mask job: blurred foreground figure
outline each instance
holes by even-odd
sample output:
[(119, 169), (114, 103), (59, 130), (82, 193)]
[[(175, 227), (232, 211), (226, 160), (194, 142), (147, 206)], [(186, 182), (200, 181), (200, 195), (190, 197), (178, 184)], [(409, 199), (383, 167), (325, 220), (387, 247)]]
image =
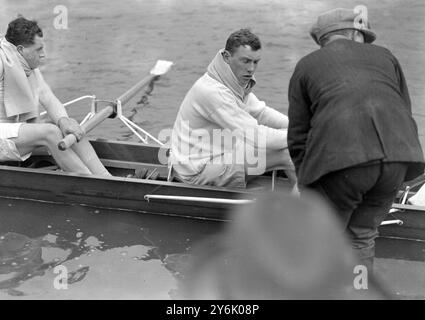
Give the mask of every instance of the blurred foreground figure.
[(272, 193), (262, 196), (252, 205), (241, 207), (235, 212), (236, 220), (228, 225), (225, 233), (203, 243), (194, 249), (193, 262), (183, 287), (182, 298), (195, 299), (383, 299), (390, 298), (367, 271), (366, 267), (359, 264), (329, 206), (314, 194), (308, 194), (308, 198), (299, 198), (276, 193)]

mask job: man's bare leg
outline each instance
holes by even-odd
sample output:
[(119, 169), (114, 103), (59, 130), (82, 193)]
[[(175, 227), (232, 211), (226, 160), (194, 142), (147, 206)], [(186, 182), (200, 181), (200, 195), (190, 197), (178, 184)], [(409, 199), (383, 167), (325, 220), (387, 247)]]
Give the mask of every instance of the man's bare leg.
[(61, 169), (65, 171), (87, 174), (92, 174), (88, 167), (84, 164), (76, 153), (72, 150), (60, 151), (57, 146), (58, 142), (63, 138), (63, 136), (59, 128), (52, 124), (33, 124), (25, 123), (20, 126), (18, 137), (10, 139), (14, 141), (17, 148), (21, 155), (24, 155), (32, 151), (36, 148), (42, 146), (46, 146)]
[[(103, 165), (97, 155), (87, 138), (83, 138), (82, 140), (72, 146), (73, 151), (74, 151), (89, 170), (94, 174), (100, 175), (111, 176), (111, 175)], [(40, 117), (32, 119), (31, 120), (32, 123), (52, 123), (49, 117), (46, 114), (44, 117)]]
[(111, 176), (111, 175), (104, 166), (101, 162), (92, 146), (87, 138), (84, 138), (72, 146), (72, 150), (78, 155), (81, 160), (89, 169), (93, 174)]

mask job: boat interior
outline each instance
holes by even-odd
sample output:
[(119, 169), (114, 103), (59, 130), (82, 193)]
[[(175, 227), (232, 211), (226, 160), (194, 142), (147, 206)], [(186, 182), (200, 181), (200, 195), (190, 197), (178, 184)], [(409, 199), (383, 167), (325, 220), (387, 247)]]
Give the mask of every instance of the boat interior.
[[(112, 141), (99, 139), (101, 140), (92, 140), (91, 142), (103, 164), (114, 177), (130, 178), (146, 180), (167, 181), (178, 183), (184, 183), (171, 174), (167, 165), (159, 163), (157, 159), (158, 147), (154, 147), (143, 145), (139, 143)], [(277, 170), (273, 172), (266, 172), (263, 176), (249, 177), (247, 181), (247, 189), (253, 191), (281, 190), (290, 191), (291, 187), (289, 182), (283, 170)], [(35, 169), (43, 171), (56, 171), (60, 172), (61, 170), (46, 148), (39, 148), (24, 162), (11, 161), (0, 164), (10, 166), (21, 168)]]

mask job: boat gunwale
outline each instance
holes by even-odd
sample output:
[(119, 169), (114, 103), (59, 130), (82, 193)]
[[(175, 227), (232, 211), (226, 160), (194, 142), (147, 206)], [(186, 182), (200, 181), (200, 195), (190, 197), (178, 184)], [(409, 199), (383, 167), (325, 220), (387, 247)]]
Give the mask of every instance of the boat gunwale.
[(192, 185), (180, 182), (175, 182), (156, 180), (146, 179), (127, 177), (105, 176), (97, 175), (88, 175), (72, 172), (56, 171), (52, 171), (44, 170), (41, 168), (35, 168), (17, 167), (6, 165), (0, 165), (0, 171), (12, 171), (44, 175), (49, 175), (67, 177), (76, 177), (86, 179), (90, 179), (112, 181), (118, 181), (139, 184), (146, 184), (162, 186), (169, 186), (181, 188), (201, 190), (209, 191), (224, 192), (240, 194), (252, 195), (254, 193), (249, 191), (241, 189), (242, 190), (237, 190), (229, 188), (222, 187), (206, 186)]

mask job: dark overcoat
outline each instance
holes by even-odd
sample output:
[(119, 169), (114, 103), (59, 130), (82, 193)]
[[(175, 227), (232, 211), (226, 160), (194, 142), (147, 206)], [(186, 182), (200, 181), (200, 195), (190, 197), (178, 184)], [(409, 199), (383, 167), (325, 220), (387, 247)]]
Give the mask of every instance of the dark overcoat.
[(389, 50), (375, 45), (339, 39), (306, 56), (299, 61), (291, 78), (288, 92), (289, 100), (289, 111), (288, 146), (301, 185), (310, 185), (326, 173), (375, 161), (394, 162), (409, 162), (410, 164), (405, 180), (410, 180), (424, 172), (424, 158), (418, 136), (417, 126), (412, 116), (411, 104), (405, 79), (399, 63)]

